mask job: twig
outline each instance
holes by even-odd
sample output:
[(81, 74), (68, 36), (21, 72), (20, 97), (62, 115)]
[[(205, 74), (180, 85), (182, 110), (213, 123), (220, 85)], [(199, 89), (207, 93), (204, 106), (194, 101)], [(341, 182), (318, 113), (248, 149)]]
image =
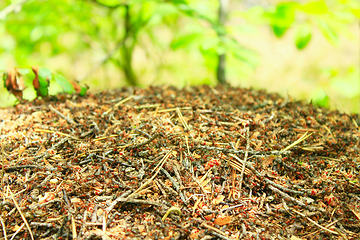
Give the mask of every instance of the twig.
[(247, 141), (245, 154), (244, 159), (242, 166), (240, 178), (240, 182), (239, 191), (241, 191), (242, 187), (243, 176), (244, 174), (246, 163), (248, 156), (249, 147), (250, 143), (249, 138), (249, 127), (247, 127), (246, 130), (246, 141)]
[(95, 129), (96, 128), (92, 128), (88, 131), (84, 132), (78, 137), (83, 138), (84, 138), (94, 133)]
[(106, 211), (103, 215), (102, 230), (104, 235), (106, 235), (106, 226), (107, 228), (106, 219)]
[[(309, 236), (314, 235), (314, 234), (319, 232), (321, 230), (317, 230), (313, 232), (303, 236), (304, 239), (308, 239)], [(339, 219), (337, 220), (336, 220), (331, 223), (326, 225), (325, 227), (328, 228), (337, 223), (341, 220)], [(345, 237), (340, 233), (340, 235), (342, 235), (344, 239), (348, 239)]]
[[(237, 150), (229, 148), (230, 149), (225, 148), (210, 146), (205, 146), (200, 145), (193, 147), (196, 149), (200, 149), (213, 150), (230, 153), (241, 154), (245, 154), (246, 152), (247, 151), (241, 150)], [(249, 151), (247, 152), (253, 155), (289, 155), (293, 153), (291, 151), (287, 151), (283, 150), (285, 151)]]
[(7, 236), (5, 223), (4, 222), (2, 216), (0, 216), (0, 218), (1, 224), (3, 229), (4, 239), (7, 240)]
[[(178, 193), (180, 197), (183, 202), (185, 203), (185, 197), (181, 191), (180, 190), (180, 185), (176, 182), (174, 178), (172, 178), (170, 174), (164, 169), (162, 168), (161, 170), (169, 179), (172, 183), (177, 192), (176, 193), (177, 195)], [(168, 187), (165, 185), (168, 189), (170, 187)], [(173, 191), (171, 188), (170, 189)]]
[(114, 135), (105, 136), (105, 135), (101, 137), (93, 139), (92, 141), (94, 142), (103, 140), (108, 139), (115, 137), (118, 137), (120, 135), (116, 134), (112, 134)]
[(177, 111), (177, 109), (184, 110), (193, 110), (193, 108), (191, 107), (182, 107), (180, 108), (178, 107), (176, 108), (162, 109), (154, 111), (148, 112), (151, 113), (155, 113), (153, 112), (159, 113), (164, 112)]
[(62, 139), (58, 142), (59, 143), (54, 144), (51, 148), (46, 150), (46, 151), (39, 155), (34, 157), (34, 161), (35, 160), (42, 158), (46, 158), (50, 156), (49, 150), (50, 152), (50, 150), (54, 150), (56, 149), (62, 145), (69, 140), (66, 138)]
[(175, 189), (178, 191), (180, 187), (179, 185), (175, 180), (166, 170), (162, 168), (161, 170), (169, 179), (172, 183)]
[(46, 223), (40, 222), (31, 222), (30, 225), (32, 226), (39, 227), (43, 227), (52, 228), (54, 227), (53, 223), (48, 223), (44, 222)]
[(143, 184), (135, 191), (126, 198), (129, 199), (135, 195), (152, 182), (152, 181), (157, 175), (162, 167), (165, 163), (168, 158), (172, 155), (172, 150), (170, 150), (163, 158), (155, 168), (154, 170), (158, 167), (157, 171), (155, 173), (148, 181)]
[(118, 107), (122, 104), (130, 100), (135, 97), (135, 95), (131, 95), (133, 96), (130, 96), (120, 101), (112, 107), (102, 114), (104, 116), (108, 114), (113, 110)]
[(22, 231), (22, 230), (25, 225), (23, 222), (21, 225), (12, 236), (10, 240), (13, 240), (18, 233)]
[(79, 238), (80, 237), (84, 234), (85, 224), (87, 218), (87, 214), (88, 214), (87, 210), (85, 208), (84, 214), (82, 220), (82, 224), (80, 228), (79, 234)]
[(144, 135), (149, 139), (153, 137), (149, 134), (139, 129), (135, 128), (130, 130), (133, 130), (140, 133)]
[(213, 235), (215, 235), (223, 239), (232, 240), (226, 236), (225, 233), (224, 233), (220, 230), (207, 224), (202, 220), (198, 219), (193, 219), (197, 221), (197, 222), (201, 222), (201, 227), (204, 227), (212, 231), (212, 233), (218, 233)]
[(40, 168), (40, 166), (32, 165), (21, 165), (19, 166), (7, 167), (3, 169), (6, 172), (10, 172), (26, 168)]
[(62, 218), (62, 222), (60, 227), (57, 232), (57, 236), (60, 236), (63, 232), (66, 225), (69, 219), (68, 220), (68, 216), (63, 216)]
[(5, 187), (4, 186), (4, 175), (5, 171), (4, 167), (5, 163), (5, 155), (4, 150), (5, 146), (1, 145), (1, 163), (2, 161), (1, 168), (1, 188)]
[(143, 204), (152, 205), (160, 207), (164, 206), (164, 204), (156, 202), (149, 200), (145, 200), (129, 198), (130, 197), (126, 198), (122, 198), (120, 197), (116, 199), (117, 202), (130, 203), (139, 204)]
[(185, 136), (186, 144), (188, 152), (188, 155), (191, 156), (191, 154), (188, 142), (188, 138), (189, 137)]
[[(159, 180), (155, 180), (155, 182), (159, 185), (160, 185), (161, 188), (164, 188), (169, 192), (173, 195), (175, 195), (173, 196), (179, 195), (178, 192), (175, 191), (175, 190), (168, 186), (166, 184)], [(166, 191), (164, 189), (162, 190)]]
[(138, 148), (145, 145), (149, 143), (160, 136), (159, 134), (155, 134), (147, 140), (138, 144), (129, 146), (127, 148), (131, 149), (136, 148)]
[(218, 232), (213, 231), (210, 233), (222, 239), (227, 240), (231, 240), (233, 239), (229, 238), (228, 237), (218, 233)]
[(125, 198), (129, 195), (131, 194), (131, 190), (128, 190), (119, 197), (112, 202), (105, 210), (107, 213), (111, 213), (110, 212), (115, 206), (119, 201), (120, 200), (123, 198)]
[[(251, 163), (247, 162), (249, 163), (246, 163), (246, 167), (248, 167), (255, 175), (261, 179), (263, 179), (266, 183), (274, 186), (275, 187), (279, 188), (284, 191), (286, 192), (290, 192), (296, 194), (304, 195), (306, 191), (298, 191), (286, 188), (264, 177), (253, 167)], [(235, 155), (233, 154), (228, 154), (239, 161), (235, 162), (238, 163), (244, 164), (243, 163), (243, 161)], [(231, 164), (233, 164), (234, 163), (229, 160), (226, 160)], [(235, 164), (235, 168), (240, 171), (238, 167)]]
[(308, 132), (305, 132), (300, 138), (288, 146), (282, 150), (281, 151), (285, 152), (287, 151), (301, 142), (305, 140), (313, 134), (313, 131), (312, 133), (308, 135)]
[(8, 188), (8, 190), (16, 207), (20, 214), (30, 234), (32, 240), (34, 240), (34, 237), (30, 227), (28, 223), (19, 206), (16, 201), (12, 192), (10, 189), (9, 185)]
[(176, 111), (179, 117), (179, 118), (183, 125), (185, 129), (186, 130), (190, 130), (190, 128), (183, 116), (179, 108), (176, 108)]
[(244, 223), (242, 223), (241, 226), (242, 231), (238, 239), (243, 239), (247, 234), (246, 227)]
[(337, 235), (339, 235), (339, 233), (331, 230), (322, 226), (308, 217), (301, 213), (293, 209), (290, 209), (301, 216), (305, 218), (313, 224), (318, 227), (327, 232)]
[(192, 175), (191, 176), (192, 178), (195, 183), (199, 186), (201, 190), (204, 194), (204, 197), (207, 198), (207, 192), (206, 191), (200, 182)]
[(181, 177), (179, 171), (177, 167), (178, 167), (174, 162), (173, 165), (173, 169), (178, 182), (180, 186), (184, 185), (182, 183)]
[(292, 201), (300, 206), (301, 206), (309, 210), (314, 211), (319, 211), (325, 213), (326, 211), (322, 209), (318, 209), (314, 207), (308, 205), (295, 198), (294, 198), (278, 189), (275, 187), (271, 185), (267, 186), (273, 191), (281, 195), (283, 198), (288, 199)]
[[(158, 181), (155, 179), (154, 181), (155, 185), (159, 188), (161, 192), (164, 196), (166, 198), (168, 198), (168, 196), (164, 189), (163, 190), (163, 185), (159, 183), (161, 182), (159, 181)], [(164, 185), (166, 186), (165, 183)]]
[(5, 18), (6, 16), (12, 12), (18, 12), (16, 11), (21, 10), (22, 6), (28, 1), (26, 0), (22, 0), (22, 1), (15, 3), (13, 3), (8, 6), (1, 11), (0, 12), (0, 20)]
[(71, 124), (76, 125), (78, 124), (72, 119), (64, 115), (53, 107), (52, 105), (49, 105), (49, 109), (64, 119)]
[(140, 110), (138, 109), (149, 108), (154, 108), (159, 106), (162, 104), (157, 103), (159, 104), (148, 104), (137, 106), (136, 106), (133, 108)]
[[(41, 204), (37, 204), (29, 206), (29, 209), (33, 209), (40, 208), (47, 205), (55, 203), (61, 204), (59, 203), (63, 202), (59, 199), (54, 199), (52, 200), (51, 200), (47, 202)], [(41, 188), (41, 185), (38, 185), (40, 186), (36, 186), (39, 188)]]
[(240, 207), (244, 206), (244, 204), (239, 204), (234, 206), (233, 206), (221, 209), (221, 212), (223, 212), (234, 209)]
[(56, 134), (67, 137), (77, 140), (81, 140), (73, 136), (69, 135), (65, 133), (54, 131), (49, 130), (45, 129), (37, 129), (33, 130), (36, 132), (40, 132), (49, 133)]

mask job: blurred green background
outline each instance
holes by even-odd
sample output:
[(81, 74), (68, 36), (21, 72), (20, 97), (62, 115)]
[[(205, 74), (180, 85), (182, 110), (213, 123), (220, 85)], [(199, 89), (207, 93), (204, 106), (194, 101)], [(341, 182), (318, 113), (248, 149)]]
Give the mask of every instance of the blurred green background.
[[(22, 0), (18, 1), (2, 0), (0, 4), (0, 67), (1, 73), (12, 67), (28, 68), (33, 65), (45, 67), (68, 78), (89, 86), (91, 91), (118, 88), (125, 85), (134, 85), (141, 86), (171, 84), (180, 88), (191, 85), (207, 84), (214, 85), (219, 84), (219, 62), (223, 61), (226, 81), (234, 86), (251, 87), (279, 93), (284, 97), (288, 95), (298, 100), (311, 101), (316, 104), (349, 113), (360, 113), (360, 0), (288, 1), (262, 0), (126, 0), (58, 0), (54, 1), (36, 0)], [(16, 98), (8, 93), (1, 83), (0, 94), (0, 108), (16, 103)], [(23, 96), (28, 99), (35, 98), (35, 92), (31, 85), (31, 81), (27, 81)], [(57, 94), (62, 89), (54, 82), (50, 82), (50, 94)]]

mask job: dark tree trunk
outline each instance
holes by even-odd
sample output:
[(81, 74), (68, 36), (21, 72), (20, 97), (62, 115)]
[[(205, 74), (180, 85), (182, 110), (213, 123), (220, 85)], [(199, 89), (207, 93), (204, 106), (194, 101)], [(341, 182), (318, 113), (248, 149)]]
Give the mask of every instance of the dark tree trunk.
[[(218, 57), (217, 77), (218, 82), (221, 84), (225, 84), (227, 83), (226, 78), (225, 65), (226, 67), (226, 55), (224, 54), (220, 54)], [(219, 0), (219, 24), (222, 26), (224, 26), (226, 21), (226, 18), (228, 10), (229, 0)], [(219, 33), (219, 37), (220, 39), (223, 35), (223, 33)]]

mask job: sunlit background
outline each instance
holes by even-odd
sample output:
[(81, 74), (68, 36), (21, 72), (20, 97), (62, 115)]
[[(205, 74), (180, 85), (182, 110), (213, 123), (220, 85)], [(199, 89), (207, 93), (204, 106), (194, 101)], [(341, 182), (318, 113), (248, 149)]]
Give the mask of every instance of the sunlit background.
[[(181, 88), (191, 85), (208, 84), (217, 85), (216, 71), (219, 54), (226, 54), (226, 79), (231, 85), (249, 88), (265, 89), (269, 92), (276, 92), (284, 97), (290, 96), (297, 100), (303, 100), (348, 113), (360, 113), (360, 3), (356, 0), (290, 1), (240, 1), (230, 0), (226, 22), (222, 25), (217, 23), (220, 0), (161, 1), (71, 0), (42, 1), (0, 1), (0, 71), (15, 67), (27, 68), (31, 66), (43, 66), (68, 78), (90, 86), (89, 92), (116, 88), (135, 83), (128, 80), (130, 74), (137, 85), (141, 86), (170, 84)], [(0, 94), (0, 107), (6, 107), (15, 103), (16, 98), (8, 93), (1, 83)], [(24, 92), (24, 98), (31, 99), (36, 97), (29, 78), (26, 83), (27, 87)], [(55, 82), (50, 83), (50, 93), (55, 94), (61, 90)]]

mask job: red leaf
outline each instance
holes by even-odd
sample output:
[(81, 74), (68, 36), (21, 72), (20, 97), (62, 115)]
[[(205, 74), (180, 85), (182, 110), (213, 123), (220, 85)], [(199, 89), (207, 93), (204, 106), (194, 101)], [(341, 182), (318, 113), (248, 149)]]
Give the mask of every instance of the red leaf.
[(32, 69), (35, 75), (35, 77), (33, 81), (33, 85), (35, 89), (36, 90), (40, 88), (40, 85), (38, 75), (38, 67), (32, 67)]
[(82, 90), (82, 88), (77, 82), (73, 81), (68, 81), (71, 83), (75, 90), (78, 95)]
[(214, 220), (214, 224), (220, 225), (220, 226), (228, 224), (231, 222), (231, 216), (221, 216), (219, 217)]
[(23, 91), (25, 88), (24, 82), (22, 76), (16, 69), (17, 68), (10, 68), (6, 74), (5, 72), (5, 85), (8, 91), (14, 95), (19, 101), (21, 100), (23, 95)]

